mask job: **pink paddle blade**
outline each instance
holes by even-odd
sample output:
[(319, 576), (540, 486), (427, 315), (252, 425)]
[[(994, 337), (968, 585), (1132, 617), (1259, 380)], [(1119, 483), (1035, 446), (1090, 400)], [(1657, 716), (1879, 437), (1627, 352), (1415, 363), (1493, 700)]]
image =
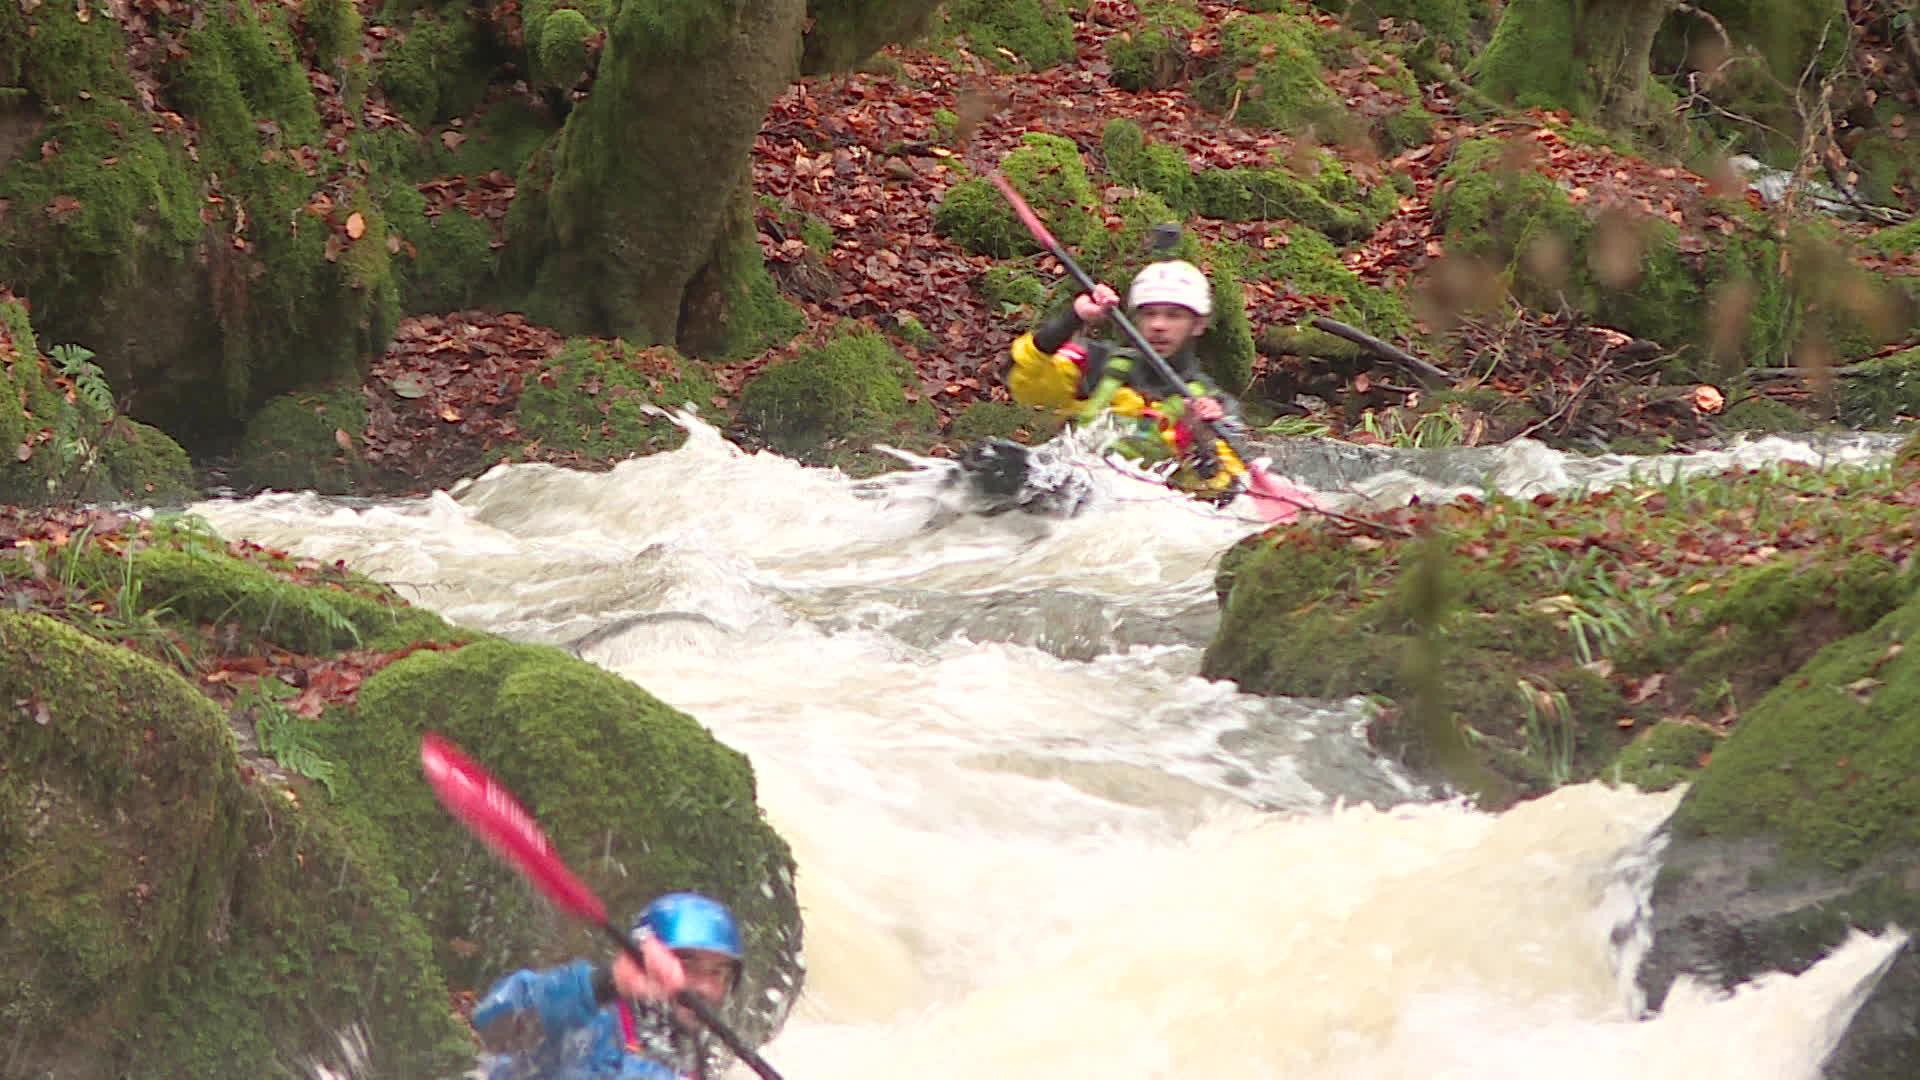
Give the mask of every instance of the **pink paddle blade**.
[(1257, 467), (1250, 467), (1248, 473), (1250, 497), (1259, 516), (1269, 524), (1289, 524), (1297, 520), (1301, 509), (1318, 509), (1318, 505), (1311, 495)]
[(535, 819), (524, 809), (511, 792), (445, 738), (429, 732), (422, 737), (421, 756), (424, 774), (442, 804), (465, 826), (539, 888), (552, 902), (574, 917), (596, 924), (607, 922), (605, 906), (596, 894), (573, 874), (554, 849)]

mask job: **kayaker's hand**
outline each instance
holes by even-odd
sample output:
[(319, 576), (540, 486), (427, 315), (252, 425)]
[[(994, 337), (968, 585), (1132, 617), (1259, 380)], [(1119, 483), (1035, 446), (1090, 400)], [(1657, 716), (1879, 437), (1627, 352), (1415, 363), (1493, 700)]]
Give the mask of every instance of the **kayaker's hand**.
[(1091, 293), (1082, 293), (1074, 298), (1073, 307), (1075, 313), (1083, 323), (1093, 323), (1103, 320), (1111, 309), (1119, 304), (1120, 299), (1117, 293), (1107, 284), (1097, 284)]
[(1191, 416), (1196, 420), (1209, 423), (1220, 420), (1225, 415), (1223, 407), (1217, 399), (1209, 396), (1191, 398), (1188, 404), (1188, 409)]
[(623, 951), (615, 960), (612, 967), (613, 984), (624, 997), (654, 1001), (668, 1000), (685, 986), (685, 975), (679, 958), (651, 935), (645, 935), (639, 945), (646, 960), (645, 970)]

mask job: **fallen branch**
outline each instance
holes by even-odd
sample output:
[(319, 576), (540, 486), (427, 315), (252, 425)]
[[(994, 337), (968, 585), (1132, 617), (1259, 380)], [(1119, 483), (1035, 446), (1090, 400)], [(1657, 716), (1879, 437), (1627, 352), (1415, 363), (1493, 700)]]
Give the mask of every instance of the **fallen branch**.
[(1815, 379), (1837, 377), (1841, 378), (1872, 374), (1875, 370), (1869, 362), (1835, 367), (1773, 367), (1748, 370), (1744, 375), (1750, 380), (1761, 380), (1766, 381), (1797, 378)]
[[(1323, 315), (1316, 315), (1308, 322), (1313, 328), (1354, 344), (1369, 354), (1402, 366), (1425, 386), (1452, 386), (1454, 378), (1423, 359), (1389, 344), (1370, 334)], [(1316, 356), (1325, 359), (1348, 359), (1348, 356), (1320, 348), (1315, 351), (1311, 335), (1296, 331), (1267, 331), (1260, 335), (1261, 352), (1286, 352), (1300, 356)]]

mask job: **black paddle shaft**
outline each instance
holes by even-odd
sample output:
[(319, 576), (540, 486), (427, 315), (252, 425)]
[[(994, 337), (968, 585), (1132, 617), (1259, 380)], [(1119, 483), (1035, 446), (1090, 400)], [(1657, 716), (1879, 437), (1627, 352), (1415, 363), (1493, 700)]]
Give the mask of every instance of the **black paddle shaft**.
[[(682, 989), (673, 999), (678, 1003), (684, 1005), (742, 1061), (764, 1080), (782, 1080), (780, 1074), (751, 1048), (718, 1015), (711, 1005), (694, 993)], [(622, 931), (611, 922), (601, 923), (602, 930), (645, 970), (646, 965), (644, 955), (628, 933)]]

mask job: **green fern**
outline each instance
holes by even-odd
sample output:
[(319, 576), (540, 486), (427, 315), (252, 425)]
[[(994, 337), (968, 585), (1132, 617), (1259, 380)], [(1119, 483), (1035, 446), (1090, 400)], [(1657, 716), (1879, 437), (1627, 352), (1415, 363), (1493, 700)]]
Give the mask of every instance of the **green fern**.
[(322, 784), (330, 797), (338, 795), (334, 784), (338, 765), (324, 755), (314, 740), (307, 721), (287, 711), (281, 701), (295, 693), (294, 689), (275, 677), (262, 677), (241, 693), (236, 703), (237, 707), (252, 712), (256, 734), (261, 751), (290, 772)]
[(49, 354), (57, 370), (73, 384), (76, 396), (90, 411), (97, 422), (104, 423), (112, 418), (114, 407), (112, 395), (103, 370), (90, 359), (96, 354), (82, 346), (65, 344), (54, 346)]

